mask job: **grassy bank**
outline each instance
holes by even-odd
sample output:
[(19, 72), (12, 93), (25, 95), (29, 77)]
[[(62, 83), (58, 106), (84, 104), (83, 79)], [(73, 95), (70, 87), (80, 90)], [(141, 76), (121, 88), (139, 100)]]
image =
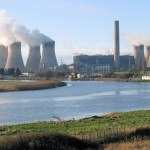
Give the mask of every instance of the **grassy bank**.
[(12, 135), (30, 133), (50, 132), (62, 133), (70, 135), (85, 135), (93, 133), (98, 133), (106, 131), (108, 132), (114, 130), (118, 130), (126, 128), (130, 129), (139, 127), (144, 126), (149, 126), (150, 124), (150, 110), (138, 110), (140, 111), (135, 111), (119, 113), (111, 113), (107, 115), (98, 117), (99, 116), (95, 116), (78, 120), (60, 121), (53, 121), (47, 122), (45, 121), (26, 124), (22, 124), (5, 126), (0, 126), (0, 135)]
[[(26, 147), (27, 150), (32, 149), (41, 149), (39, 150), (46, 149), (55, 149), (61, 147), (67, 150), (76, 149), (84, 150), (89, 149), (97, 150), (100, 149), (111, 150), (123, 149), (122, 147), (129, 149), (137, 148), (137, 144), (141, 149), (144, 147), (149, 148), (148, 144), (150, 143), (150, 110), (140, 110), (136, 111), (127, 112), (119, 113), (112, 113), (102, 116), (95, 116), (78, 120), (60, 121), (53, 121), (47, 122), (45, 121), (26, 124), (22, 124), (5, 126), (0, 126), (0, 149), (6, 150), (12, 149), (18, 150), (22, 146)], [(95, 142), (86, 141), (90, 139)], [(81, 139), (85, 139), (87, 140), (79, 140)], [(132, 145), (134, 142), (134, 146)]]
[(32, 90), (45, 89), (59, 87), (67, 85), (65, 84), (67, 83), (56, 81), (45, 81), (29, 82), (21, 82), (5, 81), (1, 81), (0, 84), (0, 92), (13, 91), (21, 91)]

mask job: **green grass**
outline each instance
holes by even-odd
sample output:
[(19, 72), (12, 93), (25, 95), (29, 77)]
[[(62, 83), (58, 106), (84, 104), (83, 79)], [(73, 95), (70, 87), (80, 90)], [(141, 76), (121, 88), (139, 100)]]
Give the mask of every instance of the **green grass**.
[(61, 133), (71, 135), (85, 135), (91, 133), (98, 132), (102, 132), (112, 130), (127, 128), (135, 128), (143, 126), (147, 126), (150, 125), (150, 110), (140, 110), (138, 111), (127, 112), (121, 113), (113, 113), (100, 117), (92, 117), (78, 120), (62, 121), (61, 121), (39, 122), (26, 124), (13, 125), (5, 126), (0, 126), (0, 135), (13, 135), (29, 133), (43, 133), (48, 132)]

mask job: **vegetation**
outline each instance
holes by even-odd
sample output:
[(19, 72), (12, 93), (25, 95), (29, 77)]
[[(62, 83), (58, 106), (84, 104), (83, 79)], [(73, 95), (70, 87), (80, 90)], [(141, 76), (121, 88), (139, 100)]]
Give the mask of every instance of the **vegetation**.
[(15, 137), (10, 137), (0, 138), (0, 150), (88, 150), (86, 149), (94, 150), (98, 150), (99, 145), (98, 144), (98, 143), (85, 140), (81, 140), (74, 137), (64, 135), (60, 134), (52, 134), (49, 133), (45, 134), (32, 134), (22, 135)]
[(14, 69), (16, 68), (7, 68), (9, 69), (0, 68), (0, 74), (3, 75), (9, 75), (17, 77), (19, 77), (19, 76), (21, 73), (19, 69), (19, 68)]
[(1, 81), (0, 84), (0, 90), (1, 92), (12, 91), (19, 91), (28, 90), (32, 90), (45, 89), (59, 87), (67, 85), (65, 84), (67, 83), (56, 81), (45, 81), (29, 82), (17, 82), (13, 81), (15, 82), (10, 81), (12, 82), (7, 81), (9, 82), (5, 81)]
[(56, 121), (44, 122), (46, 121), (26, 124), (13, 125), (7, 126), (0, 126), (0, 135), (14, 135), (28, 133), (49, 132), (62, 133), (70, 135), (85, 135), (91, 133), (109, 131), (127, 128), (136, 128), (138, 127), (150, 125), (150, 120), (149, 118), (150, 114), (150, 110), (138, 110), (140, 111), (136, 111), (121, 113), (111, 113), (107, 115), (101, 117), (95, 116), (78, 120), (60, 121)]
[[(94, 150), (98, 149), (113, 150), (122, 149), (123, 146), (129, 149), (131, 147), (133, 148), (133, 144), (132, 147), (130, 143), (134, 143), (135, 148), (137, 148), (137, 143), (140, 141), (139, 147), (148, 147), (148, 143), (150, 142), (150, 120), (149, 118), (150, 114), (150, 110), (140, 110), (138, 111), (127, 112), (121, 113), (111, 113), (100, 117), (96, 116), (91, 117), (78, 120), (74, 120), (62, 121), (64, 120), (46, 122), (46, 121), (27, 124), (22, 124), (5, 126), (0, 126), (0, 149), (6, 150), (10, 150), (16, 149), (14, 150), (22, 149), (19, 147), (24, 147), (24, 150), (45, 149), (45, 150), (50, 149), (58, 149), (58, 147), (70, 150), (73, 149), (78, 149), (82, 150), (87, 149), (94, 149)], [(72, 136), (78, 137), (82, 139), (89, 139), (97, 142), (90, 142), (86, 140), (80, 140)]]
[(109, 144), (105, 146), (104, 150), (149, 150), (150, 148), (150, 139), (144, 139), (146, 140), (141, 139), (137, 139), (135, 140), (129, 141), (118, 143), (113, 144)]

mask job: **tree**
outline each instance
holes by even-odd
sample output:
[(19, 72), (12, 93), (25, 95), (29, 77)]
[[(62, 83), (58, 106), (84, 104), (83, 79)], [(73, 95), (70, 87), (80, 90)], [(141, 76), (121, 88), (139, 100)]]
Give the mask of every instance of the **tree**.
[(0, 74), (3, 75), (5, 74), (4, 68), (0, 68)]
[(15, 69), (13, 68), (8, 68), (7, 70), (7, 74), (10, 75), (14, 75), (14, 73)]
[(15, 74), (16, 77), (18, 77), (21, 73), (19, 69), (20, 68), (17, 68)]

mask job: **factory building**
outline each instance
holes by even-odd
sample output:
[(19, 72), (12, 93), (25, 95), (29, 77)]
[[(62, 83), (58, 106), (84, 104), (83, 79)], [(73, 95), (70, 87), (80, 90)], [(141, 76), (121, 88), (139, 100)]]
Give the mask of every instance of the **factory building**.
[[(115, 68), (116, 67), (114, 63), (114, 55), (77, 55), (79, 56), (74, 56), (74, 58), (73, 59), (75, 68), (79, 69), (84, 68), (87, 66), (92, 67), (103, 66), (107, 65), (111, 67), (111, 68)], [(120, 56), (120, 68), (125, 69), (130, 68), (135, 66), (135, 64), (134, 57), (132, 56), (127, 55), (124, 55)]]

